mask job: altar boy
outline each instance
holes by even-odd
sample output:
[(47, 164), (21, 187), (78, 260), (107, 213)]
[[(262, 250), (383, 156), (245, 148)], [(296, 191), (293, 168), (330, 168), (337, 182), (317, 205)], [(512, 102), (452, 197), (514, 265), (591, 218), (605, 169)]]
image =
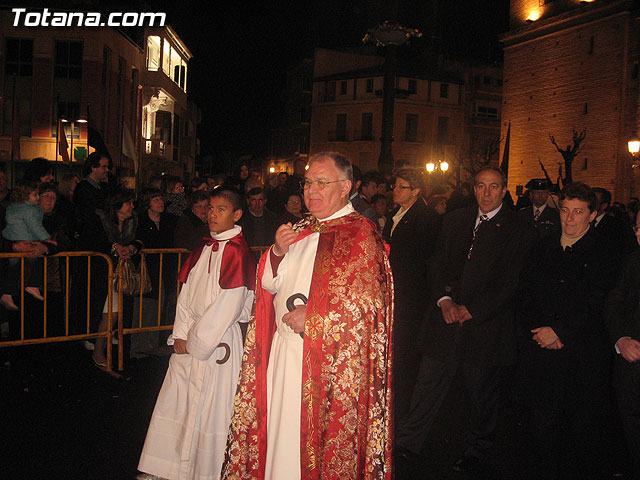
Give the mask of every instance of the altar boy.
[(201, 246), (193, 251), (180, 271), (179, 278), (184, 283), (178, 299), (173, 331), (167, 343), (174, 346), (167, 373), (156, 403), (139, 463), (138, 469), (149, 474), (137, 478), (194, 479), (219, 479), (242, 358), (242, 336), (238, 322), (248, 322), (254, 295), (256, 261), (241, 232), (241, 227), (234, 224), (242, 217), (241, 196), (237, 190), (227, 187), (219, 187), (210, 193), (208, 222), (211, 238), (205, 238)]

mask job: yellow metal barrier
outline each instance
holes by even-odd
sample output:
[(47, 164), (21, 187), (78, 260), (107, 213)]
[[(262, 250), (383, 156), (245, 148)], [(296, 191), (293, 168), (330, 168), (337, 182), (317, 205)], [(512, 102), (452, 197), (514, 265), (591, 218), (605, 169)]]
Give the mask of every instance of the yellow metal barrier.
[[(85, 251), (81, 252), (61, 252), (55, 255), (47, 257), (37, 257), (38, 261), (42, 260), (44, 264), (44, 295), (43, 336), (39, 338), (33, 338), (25, 339), (25, 324), (24, 293), (25, 279), (24, 264), (26, 256), (24, 253), (0, 253), (0, 258), (21, 258), (20, 273), (20, 303), (23, 307), (20, 311), (20, 340), (0, 341), (0, 347), (26, 345), (92, 339), (105, 336), (107, 343), (107, 370), (111, 373), (112, 355), (112, 335), (117, 335), (120, 347), (118, 351), (118, 370), (123, 371), (124, 355), (124, 335), (138, 333), (173, 329), (173, 323), (162, 325), (163, 302), (162, 287), (165, 264), (165, 255), (177, 255), (177, 272), (182, 264), (183, 255), (188, 254), (188, 250), (180, 248), (168, 248), (164, 249), (144, 249), (139, 252), (145, 258), (150, 255), (160, 255), (158, 277), (158, 299), (156, 325), (146, 327), (142, 326), (143, 309), (142, 304), (142, 293), (139, 294), (138, 326), (129, 328), (124, 328), (123, 321), (123, 295), (118, 295), (117, 325), (115, 333), (112, 328), (113, 309), (112, 304), (114, 281), (117, 277), (117, 291), (121, 291), (121, 275), (116, 276), (111, 258), (107, 255), (102, 253)], [(47, 337), (47, 307), (48, 303), (47, 272), (47, 265), (51, 258), (65, 258), (64, 315), (65, 335), (52, 337)], [(70, 257), (87, 257), (87, 296), (86, 333), (69, 335), (70, 261)], [(90, 332), (91, 304), (91, 257), (101, 257), (107, 262), (108, 268), (107, 288), (108, 308), (108, 326), (105, 332)], [(250, 249), (261, 255), (268, 250), (269, 246), (257, 246)], [(175, 284), (176, 300), (180, 291), (180, 283), (176, 277)]]
[[(61, 252), (55, 255), (42, 257), (35, 257), (35, 261), (43, 261), (44, 280), (43, 285), (43, 336), (38, 338), (25, 339), (25, 260), (28, 256), (24, 253), (0, 253), (0, 259), (20, 258), (20, 282), (19, 286), (20, 296), (20, 340), (0, 341), (0, 347), (18, 346), (79, 340), (87, 340), (105, 336), (107, 344), (107, 370), (111, 371), (112, 349), (111, 339), (113, 334), (112, 326), (112, 287), (114, 276), (113, 264), (110, 257), (104, 253), (85, 251), (75, 251), (73, 252)], [(70, 261), (71, 257), (87, 257), (87, 297), (86, 328), (85, 333), (69, 335), (69, 326), (70, 284), (71, 280), (70, 269)], [(65, 335), (49, 337), (47, 333), (48, 313), (48, 303), (49, 291), (47, 283), (48, 269), (48, 263), (53, 258), (65, 259), (64, 312), (64, 325)], [(107, 282), (108, 309), (107, 313), (109, 321), (107, 330), (103, 332), (91, 332), (91, 265), (93, 257), (98, 257), (107, 262), (108, 269)], [(122, 322), (122, 308), (118, 313), (118, 322)]]

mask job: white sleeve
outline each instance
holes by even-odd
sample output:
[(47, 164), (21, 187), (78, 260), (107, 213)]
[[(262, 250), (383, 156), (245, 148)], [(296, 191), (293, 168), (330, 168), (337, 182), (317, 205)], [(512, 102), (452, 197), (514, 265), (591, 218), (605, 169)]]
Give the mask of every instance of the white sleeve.
[(245, 286), (229, 289), (222, 289), (214, 302), (209, 305), (201, 317), (193, 324), (188, 333), (187, 340), (187, 351), (195, 358), (202, 361), (206, 361), (217, 347), (228, 328), (235, 323), (244, 312), (247, 297), (250, 292)]
[(266, 254), (270, 256), (266, 261), (262, 279), (262, 287), (272, 294), (276, 294), (281, 287), (284, 278), (285, 278), (288, 265), (288, 261), (289, 255), (286, 254), (280, 263), (277, 269), (277, 275), (274, 276), (270, 259), (271, 251)]
[(168, 345), (173, 345), (176, 339), (182, 339), (186, 340), (190, 328), (194, 320), (191, 313), (186, 304), (190, 287), (189, 281), (182, 286), (176, 305), (176, 314), (174, 322), (172, 334), (168, 337), (167, 342)]

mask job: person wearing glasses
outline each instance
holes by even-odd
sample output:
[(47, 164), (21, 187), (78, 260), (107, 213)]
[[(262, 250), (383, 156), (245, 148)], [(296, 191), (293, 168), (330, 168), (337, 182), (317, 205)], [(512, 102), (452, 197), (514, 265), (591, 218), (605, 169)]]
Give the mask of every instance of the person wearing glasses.
[(395, 291), (394, 330), (394, 406), (395, 418), (399, 420), (408, 412), (412, 392), (421, 356), (419, 346), (421, 337), (424, 333), (424, 312), (428, 304), (427, 285), (428, 267), (427, 262), (434, 250), (440, 227), (437, 213), (425, 204), (422, 195), (424, 188), (422, 173), (416, 169), (404, 168), (397, 171), (393, 190), (393, 203), (399, 206), (387, 216), (383, 236), (390, 246), (390, 263), (394, 277)]
[(289, 223), (278, 227), (273, 245), (261, 258), (257, 275), (255, 319), (249, 327), (227, 450), (228, 459), (221, 478), (263, 478), (267, 480), (298, 480), (302, 478), (328, 478), (353, 479), (364, 478), (391, 479), (391, 438), (392, 434), (390, 378), (393, 281), (383, 243), (374, 224), (356, 212), (349, 201), (352, 184), (352, 168), (348, 158), (336, 152), (323, 152), (311, 159), (302, 184), (309, 217), (293, 226)]

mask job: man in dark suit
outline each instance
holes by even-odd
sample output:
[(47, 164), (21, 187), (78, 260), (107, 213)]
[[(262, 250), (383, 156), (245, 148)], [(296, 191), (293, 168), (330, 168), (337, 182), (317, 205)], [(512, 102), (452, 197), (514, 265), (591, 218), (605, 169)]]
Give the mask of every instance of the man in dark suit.
[(597, 232), (609, 239), (620, 254), (626, 255), (636, 250), (637, 246), (632, 230), (626, 223), (607, 213), (608, 208), (611, 204), (612, 197), (609, 191), (600, 187), (595, 187), (593, 190), (596, 196), (597, 214), (593, 223)]
[(265, 208), (266, 199), (264, 193), (264, 189), (257, 187), (247, 191), (247, 201), (248, 207), (241, 219), (238, 223), (242, 226), (243, 231), (242, 233), (250, 247), (257, 246), (267, 246), (273, 243), (275, 236), (275, 232), (279, 226), (278, 217), (272, 212)]
[(551, 188), (551, 183), (546, 179), (531, 179), (525, 186), (528, 190), (532, 205), (519, 209), (518, 214), (522, 219), (535, 227), (537, 231), (539, 240), (550, 234), (555, 235), (560, 231), (560, 219), (558, 210), (548, 205), (547, 202)]
[[(614, 345), (616, 353), (614, 384), (616, 388), (618, 407), (626, 437), (633, 470), (632, 478), (640, 478), (640, 273), (640, 251), (636, 250), (628, 258), (619, 283), (609, 294), (606, 304), (606, 316), (612, 345)], [(636, 221), (635, 230), (636, 238), (640, 243), (640, 214)]]
[(445, 217), (438, 250), (434, 256), (436, 275), (432, 307), (428, 317), (426, 344), (411, 402), (410, 413), (400, 423), (397, 429), (396, 442), (400, 457), (412, 457), (420, 454), (432, 424), (435, 419), (456, 374), (460, 373), (471, 404), (470, 430), (465, 441), (463, 454), (454, 466), (454, 470), (474, 472), (484, 467), (483, 461), (493, 443), (493, 436), (497, 421), (500, 393), (506, 367), (514, 364), (516, 352), (513, 319), (514, 298), (523, 261), (535, 241), (535, 233), (532, 228), (518, 218), (516, 213), (503, 205), (503, 199), (506, 193), (506, 179), (500, 170), (486, 166), (476, 174), (474, 189), (478, 207), (456, 210)]

